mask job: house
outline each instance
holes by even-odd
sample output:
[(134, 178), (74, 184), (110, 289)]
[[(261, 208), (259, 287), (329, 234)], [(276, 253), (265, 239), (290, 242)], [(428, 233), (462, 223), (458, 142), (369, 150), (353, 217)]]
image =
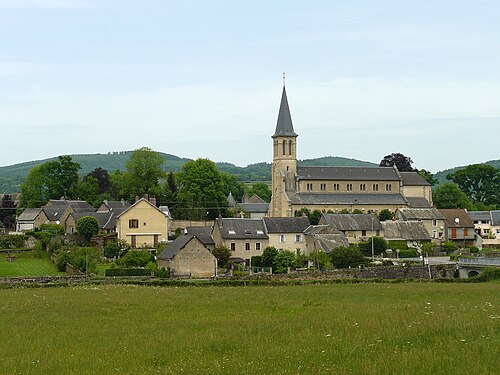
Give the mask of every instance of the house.
[(212, 236), (212, 227), (192, 226), (191, 227), (187, 227), (185, 230), (185, 234), (189, 235), (193, 235), (197, 237), (204, 245), (206, 247), (210, 250), (212, 250), (215, 248), (215, 244), (214, 240)]
[(216, 246), (225, 246), (230, 249), (231, 253), (230, 261), (239, 262), (243, 262), (250, 266), (251, 256), (258, 256), (262, 255), (263, 251), (269, 244), (269, 239), (262, 219), (230, 218), (218, 218), (215, 222), (212, 232), (212, 236)]
[(422, 222), (434, 241), (441, 241), (445, 239), (445, 219), (443, 215), (434, 207), (428, 208), (399, 208), (395, 214), (397, 219), (403, 221)]
[(432, 207), (432, 194), (431, 185), (416, 172), (401, 172), (395, 167), (322, 167), (300, 166), (297, 160), (297, 137), (292, 122), (285, 87), (283, 86), (281, 101), (273, 140), (272, 187), (272, 196), (269, 208), (269, 217), (292, 217), (303, 208), (325, 212), (330, 210), (334, 212), (346, 209), (351, 212), (355, 209), (378, 212), (384, 209), (390, 209), (394, 211), (401, 207)]
[(40, 227), (40, 225), (48, 222), (49, 221), (47, 216), (42, 208), (26, 208), (17, 218), (16, 232), (21, 232), (33, 230), (36, 228)]
[(500, 245), (500, 210), (494, 210), (490, 211), (469, 211), (468, 214), (474, 225), (475, 231), (477, 234), (483, 238), (483, 245), (487, 245), (496, 246)]
[(474, 229), (474, 225), (467, 212), (465, 209), (439, 209), (439, 211), (445, 218), (445, 236), (446, 240), (455, 242), (457, 246), (464, 247), (477, 246), (476, 239), (476, 234)]
[(257, 219), (262, 218), (266, 216), (269, 210), (269, 204), (265, 202), (262, 198), (255, 194), (248, 198), (245, 196), (243, 202), (237, 203), (231, 192), (227, 198), (228, 206), (233, 210), (235, 217), (244, 216), (253, 219)]
[(116, 214), (117, 215), (125, 210), (131, 206), (131, 204), (123, 199), (119, 201), (112, 201), (104, 200), (100, 207), (98, 208), (96, 212), (115, 212)]
[(66, 220), (66, 225), (69, 229), (71, 234), (76, 232), (76, 224), (80, 218), (87, 216), (94, 217), (99, 224), (100, 229), (100, 233), (112, 233), (116, 232), (116, 220), (117, 212), (112, 211), (108, 212), (81, 212), (71, 213)]
[(323, 225), (328, 225), (333, 227), (340, 232), (345, 235), (349, 243), (356, 243), (360, 241), (364, 241), (373, 236), (381, 236), (383, 231), (379, 218), (374, 213), (368, 214), (335, 214), (323, 213), (318, 224)]
[(391, 241), (406, 241), (407, 246), (410, 247), (419, 249), (423, 242), (430, 242), (432, 238), (423, 222), (415, 221), (385, 221), (381, 223), (383, 229), (384, 237), (388, 244), (389, 249)]
[(277, 218), (271, 218), (267, 217), (263, 219), (265, 230), (269, 238), (268, 246), (272, 246), (278, 249), (285, 249), (294, 252), (298, 250), (303, 253), (306, 252), (306, 243), (304, 235), (304, 231), (310, 226), (310, 222), (308, 218), (304, 216), (305, 217)]
[(126, 209), (116, 217), (116, 230), (119, 239), (124, 240), (134, 248), (141, 248), (156, 247), (160, 241), (168, 241), (168, 228), (167, 219), (165, 213), (159, 209), (147, 199), (142, 198)]
[(157, 256), (157, 268), (170, 268), (170, 272), (172, 276), (187, 276), (197, 278), (203, 278), (215, 276), (217, 268), (217, 260), (212, 254), (195, 235), (180, 235)]
[(343, 234), (335, 228), (329, 225), (310, 225), (304, 232), (306, 244), (306, 254), (309, 255), (319, 251), (322, 251), (329, 254), (333, 249), (340, 247), (348, 247), (349, 243), (345, 235)]

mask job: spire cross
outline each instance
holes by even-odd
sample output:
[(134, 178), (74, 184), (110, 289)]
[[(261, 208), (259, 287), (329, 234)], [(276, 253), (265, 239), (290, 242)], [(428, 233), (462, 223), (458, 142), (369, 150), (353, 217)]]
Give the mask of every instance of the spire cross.
[(283, 87), (285, 87), (285, 74), (283, 71)]

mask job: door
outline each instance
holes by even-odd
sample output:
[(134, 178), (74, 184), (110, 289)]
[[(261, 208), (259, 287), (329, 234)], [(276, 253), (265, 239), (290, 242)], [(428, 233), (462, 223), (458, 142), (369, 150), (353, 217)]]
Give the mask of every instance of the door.
[(457, 238), (457, 230), (456, 228), (452, 228), (451, 231), (451, 238)]
[(137, 236), (133, 235), (131, 237), (131, 246), (132, 248), (136, 248), (136, 237)]

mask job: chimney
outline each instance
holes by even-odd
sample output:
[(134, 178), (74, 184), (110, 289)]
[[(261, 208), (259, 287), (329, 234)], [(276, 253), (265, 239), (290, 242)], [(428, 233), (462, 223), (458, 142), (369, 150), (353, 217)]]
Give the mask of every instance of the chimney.
[(149, 201), (149, 196), (146, 192), (144, 195), (145, 200)]
[(136, 203), (139, 199), (139, 197), (137, 194), (135, 197), (135, 201)]
[(150, 199), (150, 203), (156, 207), (156, 197), (154, 196), (153, 195)]

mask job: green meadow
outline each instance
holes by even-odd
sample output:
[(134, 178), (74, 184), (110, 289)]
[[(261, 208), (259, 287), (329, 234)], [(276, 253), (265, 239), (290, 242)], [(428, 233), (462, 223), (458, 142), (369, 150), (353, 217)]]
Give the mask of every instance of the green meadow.
[(499, 374), (500, 336), (500, 282), (468, 284), (411, 283), (397, 284), (346, 284), (268, 287), (149, 287), (129, 285), (91, 285), (65, 288), (7, 289), (0, 290), (0, 325), (1, 329), (0, 374), (334, 374)]
[(9, 254), (16, 259), (7, 262), (7, 254), (0, 254), (0, 277), (11, 277), (34, 276), (46, 276), (65, 275), (67, 273), (59, 272), (54, 264), (50, 260), (47, 254), (43, 253), (41, 258), (36, 258), (35, 253), (33, 252), (26, 252), (22, 253), (13, 253)]

